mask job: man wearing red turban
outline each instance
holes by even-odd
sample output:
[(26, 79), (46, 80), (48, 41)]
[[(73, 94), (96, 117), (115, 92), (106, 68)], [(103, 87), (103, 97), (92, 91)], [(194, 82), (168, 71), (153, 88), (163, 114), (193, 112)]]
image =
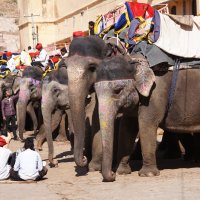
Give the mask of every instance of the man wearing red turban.
[(33, 66), (41, 66), (45, 72), (45, 69), (48, 65), (49, 56), (46, 51), (43, 47), (41, 43), (37, 43), (36, 47), (35, 47), (39, 52), (39, 54), (32, 63)]

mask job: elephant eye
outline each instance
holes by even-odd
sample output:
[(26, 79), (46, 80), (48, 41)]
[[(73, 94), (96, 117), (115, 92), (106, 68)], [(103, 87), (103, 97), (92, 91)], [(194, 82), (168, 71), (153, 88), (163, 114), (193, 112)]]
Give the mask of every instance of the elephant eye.
[(123, 88), (115, 88), (113, 92), (115, 95), (121, 94), (119, 93), (121, 92)]
[(89, 64), (88, 70), (91, 72), (95, 72), (96, 71), (96, 67), (97, 67), (95, 63), (90, 63), (92, 64)]

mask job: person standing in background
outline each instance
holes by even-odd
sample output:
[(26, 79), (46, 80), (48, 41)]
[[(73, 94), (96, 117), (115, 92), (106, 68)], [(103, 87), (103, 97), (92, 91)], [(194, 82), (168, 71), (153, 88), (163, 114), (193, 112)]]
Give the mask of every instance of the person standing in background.
[(94, 32), (94, 24), (96, 24), (92, 21), (89, 21), (89, 28), (88, 26), (89, 30), (89, 35), (95, 35)]
[(5, 126), (4, 124), (7, 134), (9, 131), (9, 125), (11, 122), (11, 128), (10, 128), (13, 133), (14, 139), (14, 140), (18, 140), (18, 138), (16, 132), (16, 123), (15, 125), (16, 118), (15, 120), (16, 113), (14, 104), (16, 99), (18, 98), (18, 94), (14, 95), (12, 95), (12, 89), (10, 88), (6, 88), (5, 91), (5, 98), (2, 100), (1, 105), (1, 109), (4, 122)]

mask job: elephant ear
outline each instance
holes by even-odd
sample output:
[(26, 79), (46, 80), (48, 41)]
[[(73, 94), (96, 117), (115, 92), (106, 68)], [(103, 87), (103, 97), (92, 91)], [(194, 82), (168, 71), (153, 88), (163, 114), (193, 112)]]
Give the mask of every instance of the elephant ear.
[(148, 97), (150, 93), (150, 91), (154, 82), (155, 82), (155, 76), (153, 71), (149, 66), (147, 62), (148, 61), (140, 61), (138, 65), (137, 63), (135, 66), (136, 70), (135, 77), (136, 83), (136, 87), (139, 93), (143, 96)]

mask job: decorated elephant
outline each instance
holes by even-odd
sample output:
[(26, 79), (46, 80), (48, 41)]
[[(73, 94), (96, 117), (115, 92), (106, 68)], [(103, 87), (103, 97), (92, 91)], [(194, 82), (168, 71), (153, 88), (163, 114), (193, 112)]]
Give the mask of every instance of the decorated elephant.
[[(98, 111), (97, 107), (96, 96), (93, 86), (96, 80), (96, 70), (98, 67), (100, 62), (105, 58), (106, 54), (106, 45), (103, 40), (97, 37), (85, 37), (75, 38), (72, 42), (69, 48), (69, 55), (66, 59), (66, 63), (68, 75), (69, 97), (72, 119), (74, 127), (74, 155), (75, 163), (79, 166), (87, 166), (89, 158), (88, 159), (84, 153), (84, 149), (86, 137), (86, 133), (90, 128), (91, 136), (91, 140), (92, 152), (91, 161), (89, 164), (89, 170), (92, 171), (101, 169), (102, 150), (100, 130), (99, 127)], [(90, 100), (90, 103), (86, 104), (86, 100)]]
[[(41, 83), (43, 72), (41, 68), (39, 67), (33, 67), (31, 66), (26, 68), (23, 72), (23, 74), (20, 82), (19, 93), (19, 98), (17, 104), (17, 116), (19, 135), (20, 139), (23, 140), (23, 134), (25, 127), (26, 115), (26, 111), (28, 105), (32, 108), (32, 112), (34, 112), (33, 104), (37, 101), (40, 101), (41, 97), (41, 91), (42, 83)], [(36, 116), (36, 114), (33, 120), (34, 130), (35, 134), (36, 133), (38, 126), (38, 120)], [(39, 121), (43, 121), (41, 116)], [(40, 109), (40, 106), (37, 108)]]
[[(20, 85), (22, 77), (21, 76), (8, 74), (4, 78), (0, 78), (0, 101), (2, 100), (3, 96), (3, 92), (5, 88), (11, 88), (14, 94), (16, 94), (20, 89)], [(26, 107), (26, 112), (29, 113), (30, 116), (33, 122), (37, 121), (36, 120), (36, 115), (34, 110), (32, 106), (32, 104), (28, 104), (27, 109)], [(37, 126), (35, 125), (34, 125), (35, 127)]]
[[(134, 114), (138, 119), (138, 127), (141, 144), (143, 159), (143, 166), (139, 173), (140, 176), (155, 176), (160, 174), (156, 164), (156, 137), (157, 128), (160, 127), (165, 130), (177, 133), (184, 133), (199, 132), (200, 123), (199, 118), (200, 108), (198, 105), (199, 101), (197, 96), (200, 86), (196, 80), (199, 80), (200, 72), (198, 69), (188, 69), (179, 71), (175, 94), (173, 98), (173, 102), (169, 110), (167, 110), (168, 100), (173, 72), (168, 70), (156, 71), (153, 72), (151, 68), (149, 68), (146, 59), (142, 57), (134, 61), (126, 62), (122, 56), (116, 63), (116, 57), (106, 61), (103, 66), (105, 68), (97, 72), (97, 83), (95, 84), (99, 105), (100, 126), (101, 126), (103, 149), (103, 153), (102, 174), (105, 181), (115, 181), (115, 175), (112, 171), (111, 160), (112, 156), (113, 126), (113, 122), (117, 112), (123, 107), (134, 106), (135, 108)], [(101, 94), (104, 89), (104, 95)], [(115, 68), (115, 72), (113, 72), (113, 68)]]

